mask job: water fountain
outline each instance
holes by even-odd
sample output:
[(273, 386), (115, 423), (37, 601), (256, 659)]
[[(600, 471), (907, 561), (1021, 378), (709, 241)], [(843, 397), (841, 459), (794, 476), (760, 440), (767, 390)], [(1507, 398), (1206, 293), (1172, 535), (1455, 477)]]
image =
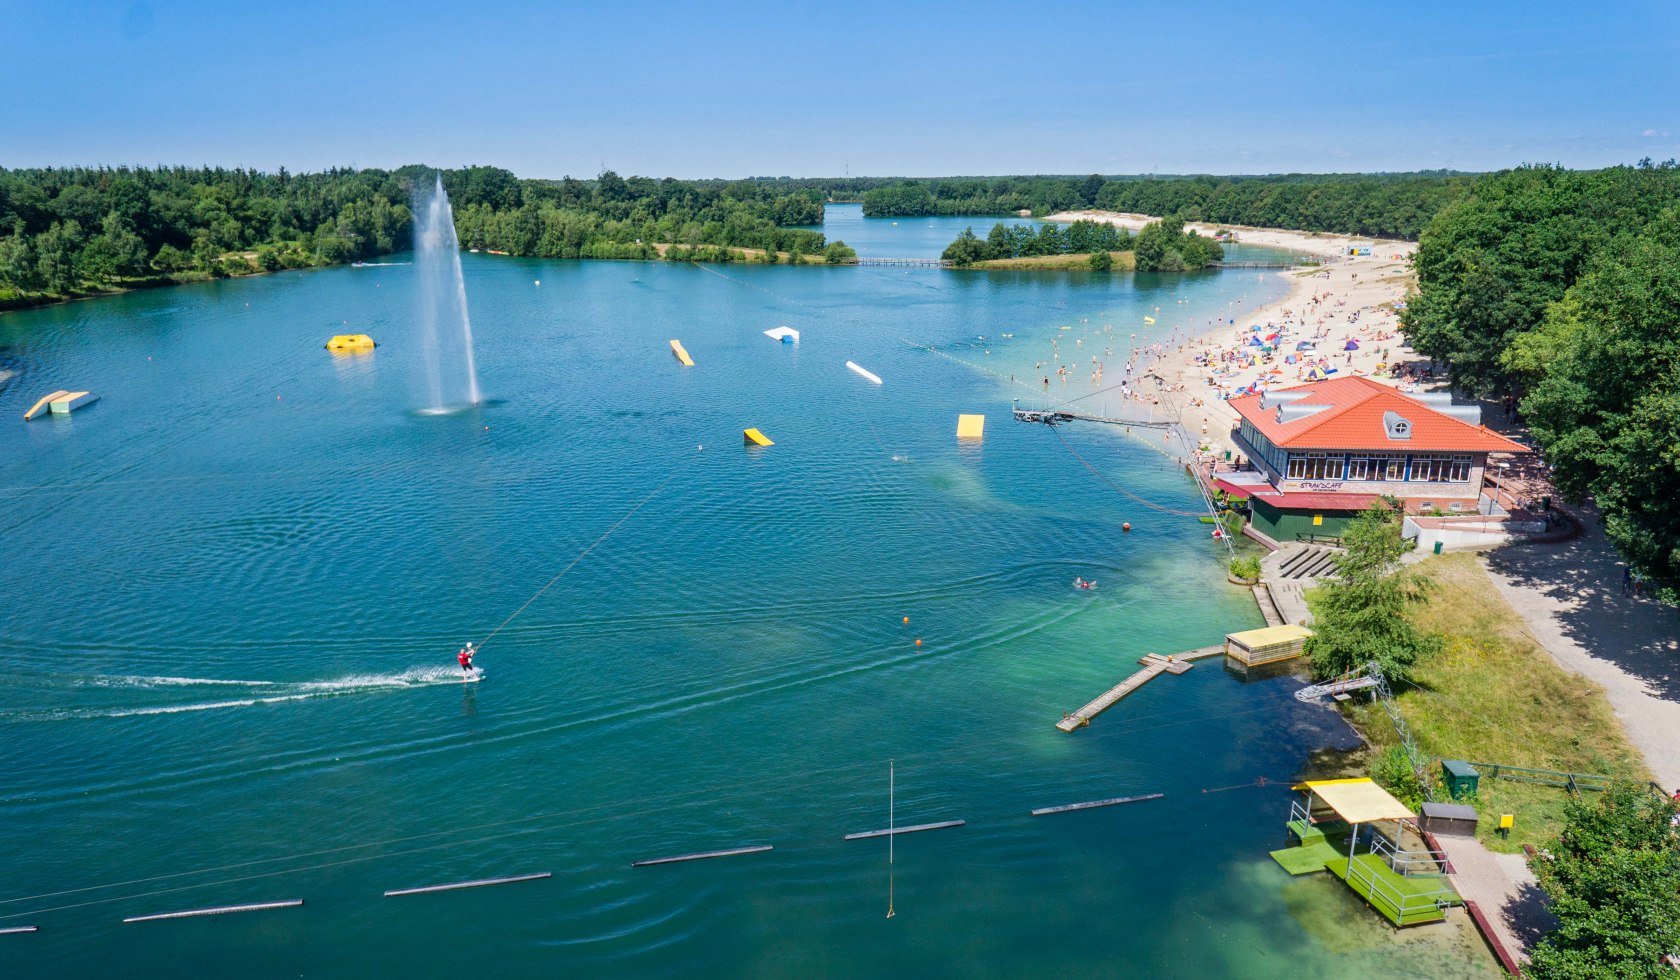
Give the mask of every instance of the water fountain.
[(458, 242), (450, 203), (439, 176), (432, 191), (417, 195), (414, 210), (415, 277), (417, 285), (416, 307), (425, 372), (425, 396), (427, 411), (438, 412), (478, 404), (481, 400), (474, 361), (473, 338)]

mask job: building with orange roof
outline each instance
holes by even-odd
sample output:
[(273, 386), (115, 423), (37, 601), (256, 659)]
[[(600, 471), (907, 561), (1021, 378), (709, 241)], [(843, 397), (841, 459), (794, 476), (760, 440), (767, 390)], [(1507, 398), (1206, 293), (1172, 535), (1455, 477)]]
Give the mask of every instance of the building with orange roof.
[(1352, 376), (1232, 398), (1229, 403), (1240, 418), (1234, 442), (1253, 464), (1253, 473), (1223, 474), (1218, 481), (1228, 492), (1251, 499), (1251, 528), (1270, 543), (1338, 537), (1349, 520), (1382, 496), (1398, 498), (1409, 513), (1500, 514), (1499, 502), (1483, 494), (1489, 454), (1527, 453), (1528, 448), (1481, 425), (1479, 405), (1454, 405), (1448, 392), (1408, 395), (1366, 377)]

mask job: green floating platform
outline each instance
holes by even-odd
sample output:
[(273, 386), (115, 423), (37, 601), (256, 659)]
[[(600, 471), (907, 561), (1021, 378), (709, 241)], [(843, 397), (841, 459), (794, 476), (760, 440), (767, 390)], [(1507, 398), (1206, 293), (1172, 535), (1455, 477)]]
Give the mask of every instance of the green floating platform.
[(1325, 871), (1330, 863), (1339, 858), (1346, 859), (1334, 847), (1323, 841), (1320, 834), (1320, 839), (1311, 843), (1270, 852), (1271, 856), (1290, 874), (1295, 876)]
[(1324, 831), (1313, 825), (1303, 820), (1292, 820), (1287, 823), (1287, 829), (1303, 845), (1323, 842), (1325, 838)]
[[(1362, 874), (1349, 878), (1349, 860), (1341, 855), (1326, 864), (1326, 869), (1339, 878), (1396, 926), (1401, 927), (1445, 921), (1444, 911), (1435, 905), (1435, 900), (1446, 899), (1455, 904), (1460, 900), (1443, 877), (1408, 877), (1396, 873), (1374, 854), (1360, 854), (1352, 860)], [(1367, 881), (1373, 877), (1378, 885), (1373, 889)]]

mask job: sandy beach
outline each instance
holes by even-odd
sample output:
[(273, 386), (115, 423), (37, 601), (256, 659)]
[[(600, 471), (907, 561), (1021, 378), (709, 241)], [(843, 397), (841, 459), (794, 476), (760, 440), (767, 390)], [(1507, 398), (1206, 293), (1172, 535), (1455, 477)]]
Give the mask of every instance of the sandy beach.
[[(1185, 227), (1207, 236), (1230, 231), (1237, 243), (1289, 249), (1315, 256), (1321, 265), (1278, 271), (1291, 287), (1284, 298), (1231, 321), (1209, 318), (1167, 339), (1136, 351), (1132, 376), (1143, 379), (1128, 395), (1154, 417), (1177, 416), (1188, 434), (1221, 461), (1227, 449), (1236, 455), (1230, 436), (1237, 418), (1225, 399), (1250, 390), (1288, 387), (1315, 380), (1314, 374), (1331, 377), (1360, 374), (1409, 392), (1431, 380), (1420, 376), (1429, 363), (1408, 347), (1398, 331), (1399, 311), (1414, 283), (1410, 263), (1416, 243), (1336, 235), (1190, 222)], [(1094, 220), (1136, 230), (1157, 218), (1134, 214), (1082, 211), (1052, 214), (1051, 221)], [(1370, 247), (1370, 255), (1349, 255), (1355, 246)]]

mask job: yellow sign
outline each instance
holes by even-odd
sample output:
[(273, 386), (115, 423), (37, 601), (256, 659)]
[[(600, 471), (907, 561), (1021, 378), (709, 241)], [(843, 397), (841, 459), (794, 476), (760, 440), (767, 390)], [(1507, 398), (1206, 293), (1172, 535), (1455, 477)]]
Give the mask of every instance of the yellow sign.
[(1314, 526), (1322, 526), (1323, 522), (1323, 514), (1315, 514), (1312, 522)]
[(1502, 814), (1500, 820), (1499, 829), (1504, 830), (1508, 830), (1512, 828), (1514, 824), (1514, 814)]

